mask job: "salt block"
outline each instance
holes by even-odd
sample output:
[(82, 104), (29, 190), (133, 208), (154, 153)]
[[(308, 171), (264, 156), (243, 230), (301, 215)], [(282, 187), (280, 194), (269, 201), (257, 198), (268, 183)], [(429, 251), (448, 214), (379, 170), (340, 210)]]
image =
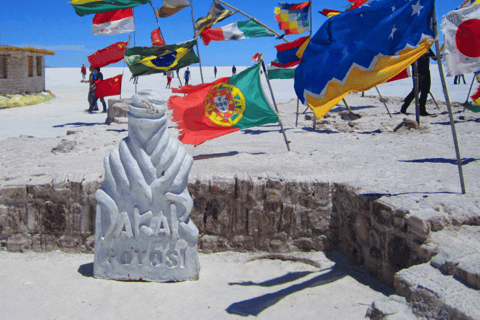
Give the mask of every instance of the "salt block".
[(119, 280), (141, 280), (161, 282), (174, 281), (198, 280), (200, 267), (197, 253), (198, 229), (189, 218), (193, 205), (193, 201), (187, 189), (188, 177), (193, 161), (176, 139), (172, 139), (167, 128), (166, 104), (161, 96), (147, 91), (143, 91), (133, 96), (128, 115), (128, 136), (121, 141), (119, 147), (114, 149), (104, 160), (105, 178), (102, 187), (94, 193), (98, 204), (96, 209), (95, 236), (94, 277), (99, 278)]

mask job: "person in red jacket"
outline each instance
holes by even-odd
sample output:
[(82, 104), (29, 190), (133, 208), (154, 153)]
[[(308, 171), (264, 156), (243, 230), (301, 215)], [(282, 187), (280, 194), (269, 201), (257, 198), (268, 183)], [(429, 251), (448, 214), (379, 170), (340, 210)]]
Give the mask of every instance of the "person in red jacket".
[(82, 77), (82, 81), (85, 81), (86, 77), (86, 66), (85, 68), (84, 64), (82, 64), (81, 71)]

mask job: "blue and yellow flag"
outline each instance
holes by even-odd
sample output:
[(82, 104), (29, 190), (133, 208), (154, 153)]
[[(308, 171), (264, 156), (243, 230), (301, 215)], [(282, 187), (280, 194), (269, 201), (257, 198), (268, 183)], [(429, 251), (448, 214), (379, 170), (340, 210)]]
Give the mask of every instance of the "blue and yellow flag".
[(350, 92), (366, 91), (386, 81), (401, 72), (424, 54), (433, 45), (433, 25), (432, 20), (434, 0), (386, 0), (371, 3), (362, 7), (333, 17), (326, 21), (312, 38), (304, 53), (300, 65), (296, 68), (295, 81), (295, 88), (298, 98), (312, 109), (318, 118), (322, 118), (327, 113)]

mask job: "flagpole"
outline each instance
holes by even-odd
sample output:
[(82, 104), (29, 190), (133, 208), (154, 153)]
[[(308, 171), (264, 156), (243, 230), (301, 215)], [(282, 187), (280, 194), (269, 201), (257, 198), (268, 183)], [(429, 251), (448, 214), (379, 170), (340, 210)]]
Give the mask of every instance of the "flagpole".
[(380, 99), (385, 106), (390, 117), (391, 119), (392, 117), (392, 116), (389, 110), (384, 98), (382, 96), (377, 86), (375, 86), (376, 89), (380, 97)]
[(476, 77), (475, 74), (474, 74), (470, 88), (466, 99), (465, 103), (468, 103), (468, 101), (473, 85)]
[(281, 128), (282, 133), (284, 137), (285, 142), (287, 146), (287, 150), (290, 151), (290, 149), (289, 145), (290, 141), (288, 141), (284, 128), (279, 115), (279, 111), (277, 107), (276, 101), (274, 95), (273, 90), (270, 83), (265, 65), (263, 58), (262, 56), (261, 61), (262, 67), (270, 90), (275, 109), (278, 117), (278, 121)]
[[(197, 40), (196, 45), (197, 49), (197, 53), (199, 58), (200, 71), (202, 83), (204, 83), (202, 66), (200, 54), (198, 42), (198, 40)], [(195, 30), (195, 25), (193, 9), (193, 0), (190, 0), (191, 12), (192, 22), (194, 34), (194, 39), (197, 39), (196, 33)]]
[[(236, 8), (232, 6), (221, 0), (219, 0), (217, 1), (225, 5), (246, 16), (260, 25), (265, 28), (269, 30), (278, 37), (281, 37), (281, 35), (275, 31), (259, 21), (255, 18)], [(284, 38), (284, 37), (280, 39), (282, 39), (286, 42), (290, 42), (290, 41)]]
[(418, 65), (417, 61), (413, 63), (414, 81), (414, 87), (415, 101), (416, 117), (416, 121), (419, 126), (420, 124), (420, 115), (419, 110), (418, 91), (419, 87), (418, 70)]
[(150, 4), (154, 13), (154, 15), (156, 19), (157, 24), (161, 37), (163, 40), (163, 42), (166, 42), (160, 27), (158, 18), (155, 11), (152, 1), (150, 0)]
[(441, 77), (443, 89), (447, 106), (454, 143), (457, 160), (457, 164), (459, 173), (462, 192), (462, 194), (466, 194), (465, 182), (464, 180), (463, 171), (459, 146), (455, 126), (454, 119), (449, 97), (447, 86), (442, 63), (440, 55), (440, 48), (439, 43), (437, 38), (438, 34), (437, 26), (436, 11), (436, 6), (434, 2), (433, 20), (434, 34), (435, 39), (436, 39), (435, 43), (439, 72)]
[[(313, 29), (313, 18), (312, 9), (313, 5), (311, 0), (310, 3), (310, 42), (311, 40)], [(316, 130), (317, 118), (315, 113), (314, 111), (313, 118), (313, 130)], [(297, 120), (298, 118), (298, 113), (297, 115)], [(297, 99), (298, 101), (298, 98)]]
[[(135, 94), (137, 94), (137, 77), (134, 77), (135, 90)], [(133, 31), (134, 42), (134, 46), (136, 46), (136, 33), (137, 32)], [(134, 8), (132, 8), (132, 13), (134, 13)], [(134, 16), (134, 24), (135, 22), (135, 14)]]

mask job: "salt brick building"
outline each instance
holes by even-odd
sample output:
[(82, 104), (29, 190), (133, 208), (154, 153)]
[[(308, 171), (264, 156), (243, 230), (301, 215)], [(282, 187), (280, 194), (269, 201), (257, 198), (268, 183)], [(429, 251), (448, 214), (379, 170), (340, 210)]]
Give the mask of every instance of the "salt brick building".
[(55, 52), (47, 50), (41, 49), (17, 47), (5, 46), (0, 46), (0, 94), (10, 94), (33, 93), (45, 91), (45, 55), (54, 55)]

